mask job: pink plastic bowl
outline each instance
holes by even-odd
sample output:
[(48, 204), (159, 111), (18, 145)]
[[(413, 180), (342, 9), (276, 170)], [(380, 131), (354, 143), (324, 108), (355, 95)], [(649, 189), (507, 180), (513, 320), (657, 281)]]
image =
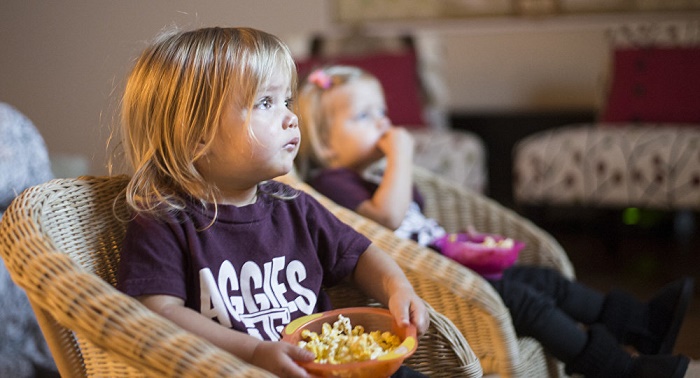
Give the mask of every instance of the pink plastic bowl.
[(501, 277), (503, 270), (514, 264), (518, 257), (519, 253), (525, 246), (524, 242), (514, 241), (512, 248), (494, 247), (488, 247), (482, 244), (487, 236), (493, 237), (497, 241), (505, 240), (504, 236), (474, 233), (460, 233), (458, 234), (448, 234), (436, 240), (435, 244), (445, 256), (456, 261), (480, 274), (486, 278), (492, 279), (496, 279)]
[(396, 323), (388, 310), (384, 309), (368, 307), (356, 307), (339, 309), (297, 318), (286, 326), (282, 334), (282, 341), (297, 345), (301, 339), (301, 331), (307, 329), (320, 334), (324, 323), (334, 324), (340, 314), (350, 319), (351, 324), (364, 326), (365, 332), (380, 330), (389, 331), (398, 336), (402, 342), (398, 348), (393, 351), (374, 360), (365, 361), (342, 364), (300, 363), (309, 373), (322, 377), (368, 378), (388, 377), (399, 369), (405, 359), (411, 356), (417, 348), (416, 330), (414, 326), (401, 327)]

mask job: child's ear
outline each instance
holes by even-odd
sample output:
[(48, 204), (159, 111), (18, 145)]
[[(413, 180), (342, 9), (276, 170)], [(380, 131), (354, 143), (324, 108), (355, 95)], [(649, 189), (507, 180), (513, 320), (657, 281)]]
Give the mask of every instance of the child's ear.
[(207, 146), (205, 142), (202, 140), (200, 140), (197, 144), (195, 148), (195, 156), (199, 156), (201, 157), (205, 155), (206, 147)]

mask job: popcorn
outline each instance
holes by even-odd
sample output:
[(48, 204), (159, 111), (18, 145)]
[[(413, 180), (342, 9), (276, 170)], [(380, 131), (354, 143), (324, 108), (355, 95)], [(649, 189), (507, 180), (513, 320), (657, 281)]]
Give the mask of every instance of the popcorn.
[(390, 332), (374, 331), (365, 334), (364, 328), (358, 325), (353, 328), (349, 319), (341, 314), (332, 326), (328, 323), (324, 323), (320, 335), (307, 329), (303, 330), (301, 334), (303, 340), (298, 342), (299, 346), (314, 353), (316, 357), (314, 362), (319, 363), (339, 364), (353, 362), (372, 360), (390, 352), (401, 344), (400, 338)]
[(494, 247), (503, 248), (513, 248), (514, 244), (514, 240), (510, 238), (506, 238), (498, 241), (494, 238), (491, 236), (487, 236), (483, 239), (485, 240), (481, 243), (486, 247), (496, 248)]

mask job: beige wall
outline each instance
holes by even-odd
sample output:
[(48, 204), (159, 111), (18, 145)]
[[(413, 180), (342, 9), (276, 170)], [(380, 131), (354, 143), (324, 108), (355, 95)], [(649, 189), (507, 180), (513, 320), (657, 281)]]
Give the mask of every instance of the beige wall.
[[(292, 43), (300, 36), (332, 29), (329, 2), (324, 0), (211, 0), (205, 1), (163, 0), (64, 0), (50, 1), (28, 0), (2, 0), (0, 4), (0, 100), (14, 105), (34, 122), (44, 137), (52, 156), (79, 155), (89, 159), (87, 173), (105, 174), (108, 152), (106, 146), (124, 79), (134, 57), (159, 30), (171, 24), (187, 28), (214, 25), (253, 26), (273, 33)], [(434, 24), (417, 27), (442, 42), (449, 108), (455, 111), (517, 111), (557, 109), (589, 109), (595, 107), (599, 80), (607, 65), (607, 50), (603, 33), (604, 25), (588, 22), (542, 22), (523, 21)]]
[(113, 122), (111, 113), (118, 101), (123, 87), (123, 80), (135, 56), (158, 31), (170, 25), (176, 25), (186, 28), (214, 25), (252, 26), (280, 35), (324, 29), (326, 12), (324, 0), (265, 1), (233, 0), (185, 1), (181, 0), (59, 0), (55, 1), (25, 0), (1, 0), (0, 5), (0, 101), (10, 103), (28, 116), (42, 133), (52, 155), (82, 155), (90, 161), (89, 172), (96, 174), (106, 173), (106, 145)]

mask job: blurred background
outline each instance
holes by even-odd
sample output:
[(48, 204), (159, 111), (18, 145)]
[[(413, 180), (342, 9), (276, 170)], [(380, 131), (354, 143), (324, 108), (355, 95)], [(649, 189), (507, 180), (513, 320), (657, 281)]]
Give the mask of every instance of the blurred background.
[[(402, 35), (408, 33), (432, 43), (432, 54), (438, 56), (444, 88), (444, 104), (453, 116), (475, 122), (491, 115), (534, 115), (560, 113), (567, 117), (589, 117), (596, 112), (603, 78), (609, 63), (609, 50), (605, 36), (606, 28), (617, 23), (654, 19), (697, 19), (697, 11), (594, 12), (570, 13), (552, 16), (556, 1), (356, 1), (300, 0), (291, 1), (211, 0), (207, 1), (165, 0), (142, 1), (72, 0), (51, 1), (29, 0), (3, 0), (0, 6), (0, 100), (11, 104), (30, 118), (40, 131), (60, 172), (102, 174), (107, 172), (108, 140), (126, 75), (135, 57), (161, 29), (173, 26), (189, 29), (204, 26), (251, 26), (276, 34), (289, 43), (296, 54), (303, 56), (308, 50), (308, 40), (314, 35), (342, 34), (351, 25), (360, 25), (365, 33), (379, 35)], [(569, 1), (571, 9), (576, 10), (577, 4), (606, 4), (614, 10), (615, 4), (634, 3), (627, 1)], [(667, 7), (697, 6), (698, 1), (665, 1)], [(500, 157), (491, 152), (493, 160)]]
[[(298, 60), (307, 59), (313, 51), (313, 40), (353, 35), (367, 37), (410, 37), (420, 50), (419, 65), (427, 70), (434, 104), (442, 114), (441, 121), (431, 126), (471, 132), (480, 138), (485, 148), (486, 176), (483, 192), (507, 206), (513, 207), (511, 150), (517, 141), (535, 132), (575, 122), (594, 122), (600, 113), (611, 65), (610, 29), (627, 23), (685, 23), (700, 20), (700, 0), (389, 0), (369, 1), (337, 0), (204, 0), (118, 0), (1, 0), (0, 5), (0, 101), (13, 105), (30, 119), (44, 137), (57, 178), (87, 174), (100, 175), (109, 173), (109, 158), (118, 142), (109, 139), (118, 123), (116, 115), (126, 76), (137, 55), (160, 30), (174, 26), (187, 29), (209, 26), (248, 26), (271, 32), (287, 42)], [(681, 237), (677, 237), (677, 214), (644, 211), (641, 216), (649, 222), (628, 227), (618, 220), (599, 222), (598, 213), (579, 212), (560, 217), (539, 218), (538, 222), (562, 243), (572, 259), (581, 280), (604, 291), (616, 285), (646, 297), (664, 283), (682, 274), (699, 276), (697, 226), (692, 213)], [(695, 358), (700, 358), (700, 309), (697, 292), (689, 323), (684, 327), (678, 348)], [(600, 229), (616, 230), (614, 251), (600, 235)], [(124, 172), (119, 164), (112, 173)]]

